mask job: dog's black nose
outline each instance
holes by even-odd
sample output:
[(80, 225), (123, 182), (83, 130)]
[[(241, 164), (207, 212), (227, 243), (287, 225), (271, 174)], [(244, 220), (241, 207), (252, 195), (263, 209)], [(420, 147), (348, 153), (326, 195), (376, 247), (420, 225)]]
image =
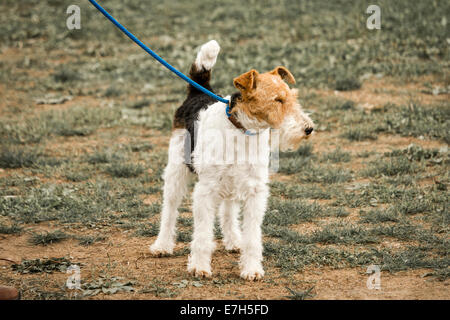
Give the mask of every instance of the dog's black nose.
[(306, 128), (305, 131), (306, 135), (308, 135), (312, 133), (313, 129), (311, 126), (310, 128)]

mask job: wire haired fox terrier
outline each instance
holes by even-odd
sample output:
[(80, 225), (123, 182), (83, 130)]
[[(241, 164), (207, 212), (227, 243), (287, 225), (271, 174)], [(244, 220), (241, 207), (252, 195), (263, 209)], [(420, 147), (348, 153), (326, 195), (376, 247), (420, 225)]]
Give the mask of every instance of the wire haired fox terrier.
[[(263, 278), (262, 254), (263, 250), (261, 228), (269, 194), (268, 182), (269, 176), (270, 137), (267, 129), (274, 129), (278, 130), (279, 148), (283, 151), (297, 149), (301, 141), (310, 137), (314, 124), (307, 114), (302, 111), (297, 99), (297, 90), (289, 88), (285, 81), (292, 84), (296, 82), (293, 76), (285, 67), (278, 67), (271, 71), (261, 74), (253, 69), (235, 78), (233, 84), (240, 91), (225, 98), (230, 100), (230, 109), (225, 103), (219, 102), (188, 84), (188, 97), (175, 113), (168, 153), (168, 163), (163, 175), (164, 182), (160, 232), (156, 240), (149, 248), (154, 255), (172, 254), (175, 243), (177, 209), (188, 189), (188, 182), (195, 173), (199, 176), (193, 192), (193, 207), (194, 229), (187, 269), (197, 277), (211, 277), (211, 256), (215, 246), (213, 229), (214, 225), (215, 213), (218, 212), (223, 235), (223, 244), (227, 250), (240, 250), (241, 254), (240, 263), (241, 277), (248, 280), (257, 280)], [(220, 48), (217, 42), (213, 40), (202, 46), (190, 70), (190, 78), (211, 91), (210, 81), (212, 68), (215, 64)], [(239, 223), (240, 204), (243, 204), (242, 221), (242, 229)], [(220, 159), (220, 154), (224, 155), (232, 160)], [(236, 147), (235, 138), (242, 143)], [(249, 131), (258, 132), (249, 135)]]

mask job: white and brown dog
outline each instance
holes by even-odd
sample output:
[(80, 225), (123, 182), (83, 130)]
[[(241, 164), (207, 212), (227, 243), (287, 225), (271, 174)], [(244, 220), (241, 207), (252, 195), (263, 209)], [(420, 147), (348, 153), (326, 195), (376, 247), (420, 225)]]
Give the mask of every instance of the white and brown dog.
[[(190, 85), (188, 87), (188, 97), (175, 113), (172, 136), (169, 147), (168, 163), (163, 175), (164, 185), (160, 232), (150, 251), (155, 255), (172, 254), (175, 243), (177, 210), (187, 190), (190, 177), (197, 173), (198, 179), (193, 194), (193, 206), (194, 228), (187, 270), (197, 276), (211, 276), (211, 256), (215, 246), (213, 230), (215, 215), (218, 211), (222, 229), (224, 246), (228, 250), (241, 249), (240, 268), (242, 278), (250, 280), (261, 279), (264, 274), (262, 263), (262, 241), (261, 228), (269, 194), (268, 184), (269, 176), (270, 137), (267, 129), (277, 129), (281, 151), (297, 149), (302, 140), (309, 137), (313, 130), (313, 121), (302, 111), (297, 99), (297, 90), (291, 89), (284, 81), (295, 83), (294, 77), (285, 67), (278, 67), (271, 71), (260, 74), (255, 69), (245, 73), (234, 79), (234, 86), (240, 91), (227, 97), (230, 101), (230, 108), (227, 114), (227, 105), (212, 98)], [(215, 64), (220, 48), (217, 42), (213, 40), (202, 46), (190, 71), (190, 78), (211, 91), (210, 83), (211, 69)], [(243, 203), (242, 228), (239, 224), (238, 214)], [(248, 135), (247, 130), (257, 131), (261, 134)], [(235, 147), (235, 139), (244, 143)]]

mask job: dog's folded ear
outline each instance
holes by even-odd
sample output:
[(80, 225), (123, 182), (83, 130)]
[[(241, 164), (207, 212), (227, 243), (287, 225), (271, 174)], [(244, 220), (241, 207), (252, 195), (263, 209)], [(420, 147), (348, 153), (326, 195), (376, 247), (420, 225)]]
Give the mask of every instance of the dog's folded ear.
[(243, 93), (249, 92), (250, 91), (256, 88), (256, 77), (259, 73), (255, 70), (253, 69), (235, 78), (233, 81), (234, 86), (238, 89)]
[(278, 66), (273, 70), (269, 73), (276, 75), (278, 75), (284, 80), (291, 84), (293, 84), (296, 82), (294, 77), (289, 70), (284, 67), (280, 66)]

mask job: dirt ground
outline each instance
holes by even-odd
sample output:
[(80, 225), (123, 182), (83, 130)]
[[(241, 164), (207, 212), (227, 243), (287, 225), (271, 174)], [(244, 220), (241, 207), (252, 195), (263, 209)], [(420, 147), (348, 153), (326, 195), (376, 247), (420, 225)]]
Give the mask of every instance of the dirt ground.
[[(72, 261), (82, 265), (81, 277), (87, 276), (93, 277), (98, 269), (106, 269), (112, 274), (119, 274), (135, 280), (139, 283), (147, 283), (155, 276), (162, 281), (175, 282), (185, 279), (192, 282), (192, 278), (186, 271), (187, 257), (166, 257), (156, 258), (149, 255), (148, 247), (152, 240), (132, 239), (121, 231), (108, 231), (111, 240), (106, 243), (98, 243), (86, 248), (68, 241), (39, 249), (27, 243), (27, 236), (9, 236), (1, 241), (2, 257), (19, 263), (22, 259), (34, 259), (46, 257), (70, 257)], [(450, 289), (448, 280), (441, 282), (426, 276), (431, 270), (423, 269), (401, 271), (394, 274), (387, 272), (380, 272), (381, 289), (368, 289), (367, 284), (368, 276), (363, 268), (347, 268), (337, 269), (323, 268), (308, 268), (294, 276), (294, 280), (301, 287), (308, 288), (313, 287), (314, 299), (330, 299), (334, 300), (359, 299), (365, 300), (400, 299), (426, 300), (431, 299), (450, 299)], [(213, 275), (211, 283), (217, 280), (220, 284), (216, 285), (206, 284), (200, 287), (189, 286), (173, 299), (279, 299), (288, 294), (285, 287), (291, 283), (292, 279), (288, 282), (274, 270), (270, 269), (263, 280), (258, 282), (248, 282), (239, 280), (238, 253), (229, 253), (220, 245), (212, 258)], [(22, 290), (23, 297), (27, 298), (28, 281), (34, 279), (34, 275), (18, 276), (9, 270), (10, 262), (0, 261), (3, 274), (14, 279), (12, 283)], [(155, 299), (154, 291), (149, 293), (118, 293), (114, 295), (98, 294), (92, 299)], [(66, 281), (67, 274), (46, 275), (43, 281), (46, 290), (50, 292)], [(76, 292), (65, 289), (68, 297), (76, 298)], [(181, 249), (187, 245), (178, 245), (175, 250)], [(225, 278), (230, 284), (220, 283)]]

